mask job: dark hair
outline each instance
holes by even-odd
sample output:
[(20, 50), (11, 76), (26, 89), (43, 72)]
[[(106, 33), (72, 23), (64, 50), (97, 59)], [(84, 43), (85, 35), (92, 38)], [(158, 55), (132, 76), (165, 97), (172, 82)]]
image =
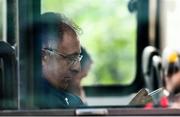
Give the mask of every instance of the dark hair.
[(83, 55), (83, 57), (81, 61), (81, 68), (83, 69), (86, 65), (88, 63), (92, 63), (93, 61), (91, 57), (88, 53), (85, 48), (81, 46), (81, 55)]
[(49, 48), (49, 46), (54, 46), (52, 47), (53, 49), (55, 45), (56, 47), (58, 42), (62, 41), (62, 39), (64, 32), (71, 31), (72, 31), (77, 35), (80, 30), (81, 29), (66, 17), (65, 16), (60, 14), (60, 13), (47, 12), (47, 13), (42, 14), (39, 19), (36, 23), (37, 24), (36, 27), (35, 34), (36, 32), (36, 37), (40, 38), (42, 43), (42, 48)]

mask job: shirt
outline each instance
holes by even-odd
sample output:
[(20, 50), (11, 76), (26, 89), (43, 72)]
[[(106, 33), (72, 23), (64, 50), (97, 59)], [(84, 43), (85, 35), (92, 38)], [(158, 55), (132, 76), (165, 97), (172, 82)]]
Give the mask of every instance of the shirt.
[(46, 79), (42, 79), (42, 83), (40, 87), (38, 88), (35, 98), (35, 106), (39, 108), (47, 108), (45, 109), (52, 108), (73, 108), (85, 106), (85, 105), (80, 98), (80, 97), (77, 96), (63, 90), (61, 90), (57, 89), (50, 84)]

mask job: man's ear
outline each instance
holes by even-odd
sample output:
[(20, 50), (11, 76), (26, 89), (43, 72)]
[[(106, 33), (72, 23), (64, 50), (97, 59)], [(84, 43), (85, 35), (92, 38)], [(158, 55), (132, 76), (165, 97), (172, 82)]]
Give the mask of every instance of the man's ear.
[(47, 59), (47, 53), (45, 51), (41, 51), (41, 58), (42, 62), (45, 62)]
[(41, 55), (42, 69), (43, 74), (44, 76), (47, 72), (47, 66), (48, 68), (47, 63), (48, 59), (48, 55), (45, 51), (41, 51)]

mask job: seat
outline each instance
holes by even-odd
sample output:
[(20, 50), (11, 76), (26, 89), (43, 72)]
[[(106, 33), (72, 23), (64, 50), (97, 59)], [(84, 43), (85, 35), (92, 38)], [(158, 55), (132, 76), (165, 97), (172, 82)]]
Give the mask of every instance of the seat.
[(155, 47), (151, 46), (146, 46), (148, 47), (144, 48), (142, 56), (142, 67), (143, 75), (146, 87), (147, 89), (148, 87), (149, 91), (151, 91), (155, 90), (160, 87), (161, 75), (161, 58), (158, 51)]
[(8, 43), (1, 41), (0, 42), (0, 108), (3, 109), (12, 109), (17, 108), (17, 70), (16, 72), (17, 68), (16, 61), (15, 51)]

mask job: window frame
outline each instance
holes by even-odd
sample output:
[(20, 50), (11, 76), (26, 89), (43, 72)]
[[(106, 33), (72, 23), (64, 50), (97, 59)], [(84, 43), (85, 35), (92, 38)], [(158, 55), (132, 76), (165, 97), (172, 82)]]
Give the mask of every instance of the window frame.
[[(39, 18), (40, 14), (40, 10), (41, 6), (40, 1), (42, 0), (30, 0), (32, 1), (24, 0), (19, 0), (18, 3), (18, 12), (19, 16), (18, 18), (19, 36), (19, 40), (17, 40), (17, 44), (19, 44), (17, 48), (17, 52), (18, 64), (22, 63), (18, 67), (19, 73), (18, 77), (20, 78), (19, 84), (22, 83), (25, 85), (20, 87), (20, 93), (24, 93), (24, 95), (20, 95), (19, 105), (18, 109), (27, 109), (34, 108), (33, 105), (33, 97), (28, 97), (29, 94), (33, 94), (35, 90), (35, 85), (37, 85), (33, 83), (39, 75), (40, 74), (36, 72), (40, 69), (41, 64), (39, 56), (37, 56), (40, 52), (39, 48), (32, 44), (35, 40), (29, 41), (24, 39), (28, 35), (23, 34), (24, 27), (23, 27), (25, 23), (30, 22)], [(145, 47), (149, 44), (149, 35), (148, 37), (149, 28), (148, 24), (149, 20), (149, 9), (148, 11), (149, 1), (147, 0), (139, 0), (138, 6), (136, 10), (137, 10), (137, 41), (136, 45), (137, 49), (136, 58), (137, 69), (135, 78), (134, 82), (130, 85), (128, 86), (114, 85), (100, 86), (102, 85), (96, 86), (86, 86), (84, 87), (87, 93), (87, 96), (105, 96), (110, 95), (106, 92), (111, 92), (110, 96), (114, 96), (116, 95), (121, 96), (129, 94), (136, 92), (143, 87), (144, 87), (144, 84), (141, 67), (141, 55), (144, 48)], [(35, 115), (43, 115), (44, 113), (45, 112), (51, 115), (75, 115), (75, 109), (60, 109), (56, 110), (43, 110), (31, 111), (33, 110), (19, 111), (15, 110), (10, 112), (0, 112), (0, 115), (28, 115), (26, 114)], [(157, 111), (153, 110), (153, 113), (139, 109), (129, 109), (132, 111), (132, 115), (136, 115), (137, 113), (140, 115), (152, 114), (153, 115), (160, 114), (164, 115), (164, 111), (165, 113), (169, 112), (173, 114), (177, 114), (180, 113), (175, 110), (171, 111), (166, 109), (166, 111), (162, 110), (161, 109)], [(106, 107), (109, 109), (109, 115), (128, 115), (130, 114), (128, 109), (117, 108), (115, 109)], [(11, 34), (8, 30), (8, 35), (12, 35)], [(7, 14), (9, 15), (13, 17), (13, 14)], [(26, 99), (26, 102), (23, 102), (23, 99)], [(93, 92), (93, 90), (96, 90), (96, 93)], [(126, 114), (121, 112), (126, 111)], [(13, 39), (11, 43), (14, 43)], [(23, 57), (27, 55), (29, 57)], [(32, 51), (32, 48), (36, 48), (34, 49)], [(32, 66), (34, 65), (39, 65), (37, 66)], [(38, 43), (40, 42), (36, 42), (34, 43)], [(12, 25), (14, 24), (9, 24)], [(33, 72), (28, 72), (31, 71)]]
[[(0, 116), (28, 116), (26, 115), (33, 116), (44, 116), (42, 115), (51, 116), (74, 116), (91, 115), (95, 115), (114, 116), (168, 116), (176, 116), (180, 114), (180, 113), (179, 109), (168, 109), (160, 108), (150, 109), (146, 109), (140, 108), (142, 109), (132, 108), (97, 108), (93, 108), (89, 109), (80, 109), (86, 113), (79, 113), (77, 112), (81, 110), (79, 109), (65, 109), (47, 110), (27, 110), (17, 111), (13, 110), (8, 112), (9, 111), (2, 111), (0, 112)], [(105, 113), (101, 113), (104, 111), (106, 111)]]

